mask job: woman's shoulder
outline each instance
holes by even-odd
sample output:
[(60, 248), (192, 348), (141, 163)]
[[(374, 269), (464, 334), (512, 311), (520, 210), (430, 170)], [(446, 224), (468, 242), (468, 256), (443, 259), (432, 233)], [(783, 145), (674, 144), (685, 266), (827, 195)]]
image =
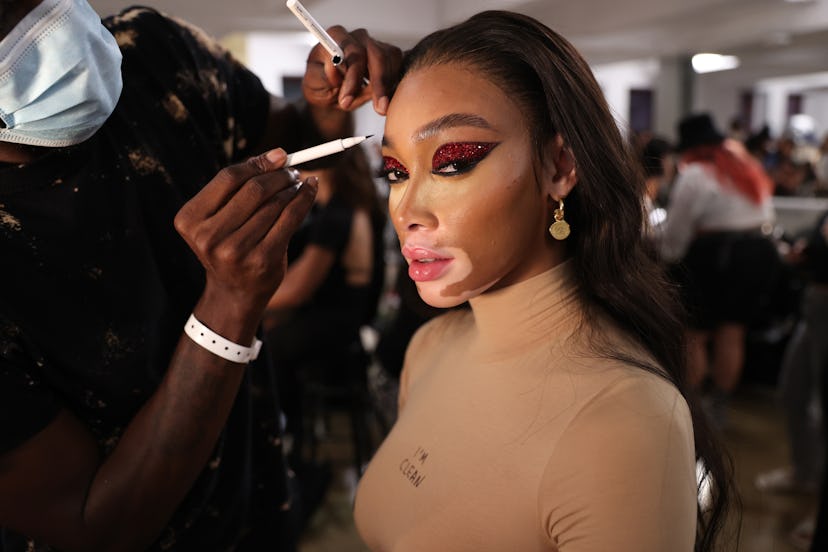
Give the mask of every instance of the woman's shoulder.
[(611, 362), (617, 365), (617, 377), (609, 380), (588, 407), (598, 412), (604, 411), (611, 415), (626, 415), (632, 417), (646, 417), (657, 416), (670, 419), (676, 416), (689, 418), (689, 410), (685, 400), (678, 388), (665, 376), (657, 366), (647, 369), (630, 365), (620, 360)]
[(659, 373), (632, 366), (620, 361), (610, 359), (595, 375), (585, 375), (579, 393), (581, 397), (556, 449), (559, 453), (549, 462), (567, 461), (558, 454), (594, 454), (598, 457), (624, 457), (633, 463), (657, 462), (669, 450), (670, 455), (693, 457), (694, 435), (692, 419), (688, 403), (675, 385)]
[[(638, 541), (640, 550), (689, 550), (695, 526), (696, 481), (693, 427), (687, 404), (675, 386), (658, 374), (619, 364), (610, 367), (604, 372), (601, 385), (594, 386), (591, 395), (580, 402), (578, 410), (554, 444), (543, 472), (538, 501), (549, 538), (555, 541), (578, 539), (596, 550), (610, 549), (620, 534), (629, 534)], [(590, 519), (589, 523), (569, 523), (573, 519)]]
[(653, 356), (630, 336), (610, 321), (606, 320), (598, 325), (600, 336), (592, 334), (591, 347), (599, 341), (597, 355), (595, 349), (573, 359), (580, 368), (574, 368), (582, 375), (584, 388), (581, 393), (586, 397), (581, 415), (633, 417), (660, 417), (667, 419), (677, 414), (689, 420), (689, 412), (684, 398), (678, 388), (669, 378), (668, 373)]

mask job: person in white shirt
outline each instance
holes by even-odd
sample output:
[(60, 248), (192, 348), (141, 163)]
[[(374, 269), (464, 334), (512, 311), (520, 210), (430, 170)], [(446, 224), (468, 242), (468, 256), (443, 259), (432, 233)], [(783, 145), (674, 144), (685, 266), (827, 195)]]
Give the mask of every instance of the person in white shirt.
[(727, 139), (717, 131), (709, 114), (694, 114), (679, 122), (679, 174), (671, 191), (666, 220), (660, 234), (660, 252), (664, 261), (672, 264), (690, 315), (688, 335), (688, 374), (691, 385), (700, 386), (709, 375), (712, 380), (715, 395), (726, 397), (739, 383), (744, 359), (745, 330), (761, 315), (776, 277), (780, 261), (772, 241), (767, 237), (775, 217), (771, 199), (773, 184), (761, 166), (738, 141)]

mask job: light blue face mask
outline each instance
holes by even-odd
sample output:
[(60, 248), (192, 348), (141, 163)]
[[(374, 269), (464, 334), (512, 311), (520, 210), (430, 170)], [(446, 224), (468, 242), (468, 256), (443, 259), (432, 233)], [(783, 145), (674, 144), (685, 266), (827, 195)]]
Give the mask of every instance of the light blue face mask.
[(121, 93), (122, 83), (120, 70), (121, 54), (114, 38), (101, 23), (100, 18), (85, 0), (45, 0), (23, 18), (0, 43), (0, 118), (7, 128), (0, 128), (0, 141), (48, 147), (61, 147), (80, 143), (94, 134), (111, 114)]

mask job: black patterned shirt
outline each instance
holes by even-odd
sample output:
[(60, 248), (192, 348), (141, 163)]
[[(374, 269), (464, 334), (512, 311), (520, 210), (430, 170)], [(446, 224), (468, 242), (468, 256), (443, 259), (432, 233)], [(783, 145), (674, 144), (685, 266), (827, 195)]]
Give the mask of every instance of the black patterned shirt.
[[(77, 146), (53, 150), (29, 165), (0, 167), (0, 453), (11, 450), (51, 423), (60, 408), (67, 408), (93, 432), (104, 454), (115, 446), (123, 430), (162, 379), (185, 322), (204, 286), (203, 268), (172, 226), (175, 213), (224, 166), (246, 157), (264, 133), (270, 98), (258, 79), (197, 30), (146, 8), (132, 8), (104, 21), (123, 51), (123, 91), (115, 111), (97, 135)], [(279, 405), (266, 353), (250, 366), (214, 455), (152, 550), (183, 550), (282, 549), (280, 530), (289, 509), (286, 472), (279, 435)], [(50, 550), (5, 531), (0, 536), (0, 551)], [(238, 544), (246, 535), (259, 540), (245, 547)]]

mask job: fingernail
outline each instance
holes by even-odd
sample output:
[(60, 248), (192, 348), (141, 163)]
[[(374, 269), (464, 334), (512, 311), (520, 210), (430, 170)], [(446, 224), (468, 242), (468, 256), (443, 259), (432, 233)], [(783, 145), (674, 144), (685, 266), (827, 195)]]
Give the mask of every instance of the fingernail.
[(270, 162), (276, 164), (283, 162), (286, 158), (286, 152), (281, 148), (276, 148), (265, 153), (265, 158)]
[(388, 107), (389, 103), (389, 99), (387, 96), (383, 96), (377, 101), (377, 105), (376, 110), (379, 114), (386, 114)]
[(340, 99), (340, 104), (342, 108), (348, 108), (354, 99), (352, 95), (348, 95)]

